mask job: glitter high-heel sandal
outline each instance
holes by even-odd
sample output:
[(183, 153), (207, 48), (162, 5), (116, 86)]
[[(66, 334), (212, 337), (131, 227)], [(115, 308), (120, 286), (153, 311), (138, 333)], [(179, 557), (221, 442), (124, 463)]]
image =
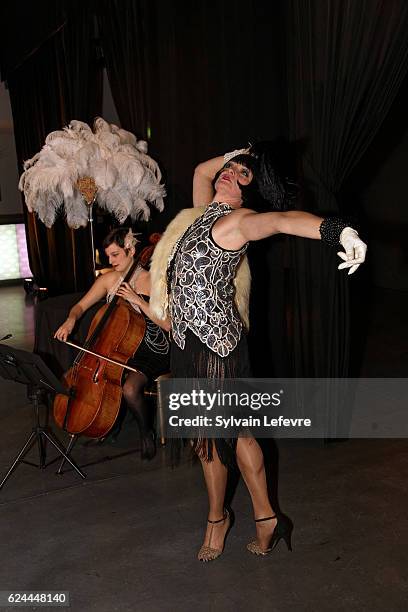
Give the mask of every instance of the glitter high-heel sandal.
[(210, 543), (213, 531), (213, 525), (218, 524), (227, 519), (229, 519), (229, 524), (226, 532), (224, 537), (224, 541), (222, 549), (217, 549), (207, 545), (203, 545), (200, 549), (198, 553), (198, 560), (205, 562), (214, 560), (220, 556), (223, 552), (225, 544), (226, 539), (231, 528), (233, 524), (233, 516), (232, 511), (225, 509), (224, 515), (221, 519), (213, 521), (213, 520), (206, 521), (212, 525), (209, 539)]
[(253, 554), (265, 556), (273, 550), (282, 538), (285, 542), (289, 551), (292, 551), (291, 540), (291, 536), (293, 528), (293, 524), (290, 519), (282, 515), (279, 516), (275, 515), (265, 518), (255, 519), (255, 522), (263, 522), (277, 518), (277, 523), (271, 536), (268, 547), (265, 551), (259, 545), (257, 540), (250, 542), (247, 546), (247, 550)]

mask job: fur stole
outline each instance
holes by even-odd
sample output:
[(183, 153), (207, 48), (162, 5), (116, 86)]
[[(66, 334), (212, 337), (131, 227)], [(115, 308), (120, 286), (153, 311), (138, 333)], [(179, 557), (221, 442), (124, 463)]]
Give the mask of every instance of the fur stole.
[[(178, 239), (195, 220), (204, 213), (206, 206), (184, 209), (170, 222), (156, 246), (152, 257), (150, 270), (151, 278), (151, 284), (150, 307), (154, 315), (160, 320), (166, 319), (168, 315), (167, 272), (168, 265), (175, 244)], [(247, 258), (245, 255), (239, 264), (234, 281), (235, 289), (235, 301), (240, 316), (247, 330), (249, 326), (249, 300), (251, 276)]]

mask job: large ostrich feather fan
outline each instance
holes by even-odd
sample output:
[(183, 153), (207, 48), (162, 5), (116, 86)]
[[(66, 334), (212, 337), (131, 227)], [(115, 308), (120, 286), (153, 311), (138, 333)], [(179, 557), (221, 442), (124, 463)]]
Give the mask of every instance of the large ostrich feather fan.
[(149, 203), (162, 212), (164, 205), (165, 188), (161, 183), (161, 173), (157, 163), (147, 153), (147, 142), (138, 139), (131, 133), (98, 117), (92, 130), (88, 124), (75, 120), (62, 130), (51, 132), (46, 138), (45, 143), (40, 152), (24, 163), (24, 171), (20, 178), (19, 189), (24, 192), (26, 204), (30, 212), (35, 212), (47, 227), (52, 226), (60, 210), (64, 211), (68, 227), (75, 228), (88, 225), (88, 210), (86, 202), (79, 191), (77, 183), (80, 178), (89, 177), (94, 181), (97, 189), (96, 198), (98, 205), (111, 213), (122, 224), (129, 215), (133, 220), (140, 218), (147, 221), (150, 216)]

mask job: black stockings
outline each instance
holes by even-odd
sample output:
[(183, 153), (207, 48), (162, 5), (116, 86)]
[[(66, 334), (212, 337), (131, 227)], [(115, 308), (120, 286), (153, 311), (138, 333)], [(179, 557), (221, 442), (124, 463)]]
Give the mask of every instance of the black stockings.
[(143, 459), (152, 459), (155, 454), (155, 447), (154, 438), (150, 421), (149, 407), (144, 395), (144, 388), (148, 381), (147, 377), (141, 373), (130, 372), (127, 377), (123, 385), (123, 395), (127, 405), (133, 414), (137, 422), (140, 432), (142, 448), (141, 450)]

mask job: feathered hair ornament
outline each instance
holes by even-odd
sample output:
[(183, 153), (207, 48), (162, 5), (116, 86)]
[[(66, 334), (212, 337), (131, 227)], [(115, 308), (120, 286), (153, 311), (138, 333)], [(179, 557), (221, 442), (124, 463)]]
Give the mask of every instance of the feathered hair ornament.
[(130, 227), (124, 239), (124, 248), (127, 249), (131, 249), (132, 247), (136, 247), (136, 245), (139, 241), (136, 236), (140, 234), (133, 233)]
[(165, 188), (161, 183), (161, 173), (157, 163), (147, 153), (147, 142), (138, 139), (131, 133), (99, 117), (94, 121), (93, 131), (88, 124), (75, 120), (62, 130), (51, 132), (46, 138), (45, 143), (40, 152), (24, 163), (24, 171), (20, 178), (19, 189), (24, 192), (26, 204), (30, 212), (35, 212), (47, 227), (52, 226), (60, 209), (64, 208), (67, 224), (72, 228), (86, 226), (89, 218), (87, 205), (91, 205), (95, 201), (115, 217), (122, 224), (129, 215), (134, 220), (139, 219), (148, 220), (150, 216), (149, 202), (161, 212), (164, 207)]

